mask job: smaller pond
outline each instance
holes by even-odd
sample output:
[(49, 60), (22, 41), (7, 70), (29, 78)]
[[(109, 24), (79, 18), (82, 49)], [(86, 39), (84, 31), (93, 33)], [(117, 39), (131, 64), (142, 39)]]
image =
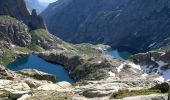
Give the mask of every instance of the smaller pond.
[(109, 49), (109, 50), (106, 51), (106, 54), (111, 56), (115, 58), (121, 59), (122, 60), (126, 60), (130, 57), (131, 53), (125, 51), (121, 51)]
[(8, 66), (9, 69), (15, 71), (17, 71), (25, 69), (36, 69), (40, 71), (46, 72), (46, 73), (55, 75), (57, 79), (57, 81), (66, 81), (72, 83), (76, 82), (69, 76), (69, 75), (68, 71), (64, 69), (64, 67), (60, 65), (56, 64), (50, 63), (44, 60), (37, 56), (33, 55), (29, 56), (19, 59), (18, 60), (14, 62), (9, 65)]

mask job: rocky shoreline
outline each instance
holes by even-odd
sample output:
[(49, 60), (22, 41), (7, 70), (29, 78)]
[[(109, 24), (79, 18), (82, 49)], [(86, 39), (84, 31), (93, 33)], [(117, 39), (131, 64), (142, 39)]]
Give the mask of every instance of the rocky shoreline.
[[(97, 81), (89, 81), (79, 82), (75, 84), (71, 84), (67, 82), (59, 82), (55, 83), (51, 81), (57, 81), (55, 80), (54, 80), (54, 76), (33, 69), (29, 69), (16, 72), (13, 72), (4, 68), (5, 67), (1, 66), (1, 76), (3, 76), (0, 80), (0, 98), (3, 100), (17, 99), (20, 100), (41, 100), (48, 100), (46, 99), (55, 100), (64, 100), (62, 99), (71, 100), (81, 100), (79, 99), (88, 100), (107, 100), (109, 99), (116, 100), (118, 99), (111, 98), (112, 93), (116, 93), (119, 91), (132, 91), (144, 89), (148, 89), (152, 87), (157, 86), (157, 84), (161, 84), (162, 83), (158, 83), (153, 80), (142, 79), (138, 80), (137, 79), (133, 80), (112, 80), (113, 76), (109, 79), (105, 79)], [(168, 96), (166, 95), (168, 94), (156, 93), (152, 93), (152, 94), (144, 96), (136, 96), (120, 99), (119, 100), (137, 100), (135, 99), (144, 100), (153, 100), (151, 99), (158, 100), (166, 100)], [(168, 87), (161, 87), (160, 90)], [(10, 79), (6, 77), (11, 77)]]

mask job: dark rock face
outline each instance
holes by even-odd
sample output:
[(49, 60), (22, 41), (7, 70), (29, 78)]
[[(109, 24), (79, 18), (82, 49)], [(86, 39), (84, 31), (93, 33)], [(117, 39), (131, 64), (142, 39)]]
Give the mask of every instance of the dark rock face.
[[(41, 16), (36, 15), (38, 14), (32, 15), (30, 14), (26, 7), (26, 5), (24, 1), (25, 0), (0, 0), (0, 15), (8, 15), (12, 17), (17, 18), (19, 20), (21, 20), (32, 29), (36, 29), (41, 28), (46, 29), (46, 28), (42, 19)], [(36, 13), (34, 10), (33, 13)]]
[(59, 0), (48, 7), (42, 14), (46, 21), (48, 28), (50, 32), (55, 34), (61, 38), (67, 41), (75, 43), (87, 42), (94, 43), (106, 43), (110, 45), (114, 48), (128, 47), (129, 48), (136, 49), (140, 51), (144, 51), (150, 49), (158, 48), (162, 46), (170, 44), (169, 36), (170, 38), (170, 30), (169, 26), (170, 20), (169, 21), (170, 4), (169, 0), (129, 0)]

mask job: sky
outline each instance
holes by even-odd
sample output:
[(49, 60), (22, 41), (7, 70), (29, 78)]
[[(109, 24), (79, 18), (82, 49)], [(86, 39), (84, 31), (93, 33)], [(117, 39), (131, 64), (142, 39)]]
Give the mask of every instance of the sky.
[(56, 1), (58, 0), (38, 0), (41, 2), (46, 2), (51, 3)]

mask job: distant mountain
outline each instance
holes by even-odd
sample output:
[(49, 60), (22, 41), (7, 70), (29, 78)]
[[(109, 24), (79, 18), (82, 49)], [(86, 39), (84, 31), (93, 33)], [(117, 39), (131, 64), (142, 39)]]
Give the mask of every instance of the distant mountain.
[(134, 50), (140, 51), (144, 51), (153, 49), (170, 44), (170, 5), (169, 0), (60, 0), (56, 2), (51, 4), (50, 4), (46, 10), (41, 14), (45, 19), (47, 25), (50, 32), (53, 33), (63, 39), (70, 42), (77, 43), (87, 42), (96, 44), (97, 43), (105, 43), (110, 45), (114, 48), (128, 48)]
[(36, 9), (36, 10), (38, 14), (42, 12), (48, 5), (48, 3), (40, 2), (37, 0), (25, 0), (27, 6), (30, 11), (34, 10), (32, 9)]

